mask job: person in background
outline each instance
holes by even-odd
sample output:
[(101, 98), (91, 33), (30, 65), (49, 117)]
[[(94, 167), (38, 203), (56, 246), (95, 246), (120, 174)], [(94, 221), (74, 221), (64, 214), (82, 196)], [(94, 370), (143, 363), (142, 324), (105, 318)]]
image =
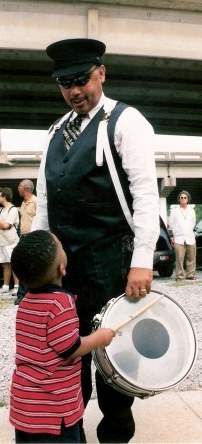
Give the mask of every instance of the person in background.
[[(15, 275), (12, 271), (10, 261), (12, 252), (19, 240), (17, 232), (17, 227), (19, 223), (19, 215), (18, 210), (12, 203), (13, 193), (12, 189), (8, 187), (3, 187), (0, 192), (0, 203), (1, 207), (0, 212), (0, 262), (3, 268), (3, 284), (0, 290), (0, 294), (10, 294), (14, 296), (16, 295), (18, 291), (19, 281)], [(10, 286), (11, 276), (13, 277), (14, 286), (10, 291)]]
[(19, 194), (23, 199), (23, 201), (20, 208), (20, 235), (23, 235), (28, 233), (31, 231), (31, 227), (33, 219), (36, 214), (36, 210), (37, 200), (36, 196), (32, 193), (34, 193), (34, 184), (31, 180), (27, 179), (23, 179), (19, 184), (18, 189)]
[(196, 278), (195, 271), (196, 273), (196, 244), (194, 232), (194, 228), (196, 224), (196, 217), (194, 209), (190, 207), (191, 197), (188, 191), (184, 190), (178, 195), (177, 201), (179, 205), (171, 211), (169, 223), (172, 233), (174, 242), (174, 246), (176, 258), (176, 281), (179, 281), (185, 278), (189, 280), (195, 280)]
[[(140, 297), (144, 297), (150, 292), (153, 274), (153, 255), (159, 232), (159, 203), (154, 153), (154, 132), (148, 121), (134, 108), (106, 97), (103, 92), (106, 69), (101, 60), (106, 48), (104, 43), (97, 40), (87, 39), (71, 39), (56, 42), (48, 46), (46, 52), (54, 63), (53, 77), (56, 81), (61, 93), (71, 110), (51, 128), (39, 171), (37, 183), (37, 213), (33, 221), (32, 230), (38, 229), (51, 230), (60, 240), (69, 259), (68, 273), (63, 280), (63, 286), (78, 295), (76, 303), (80, 324), (80, 335), (90, 334), (92, 327), (92, 319), (110, 299), (124, 293), (135, 300)], [(101, 375), (96, 371), (96, 383), (98, 403), (103, 415), (97, 429), (98, 441), (105, 443), (126, 443), (134, 436), (135, 426), (131, 408), (134, 398), (117, 391), (105, 382)], [(110, 148), (127, 206), (132, 228), (129, 226), (116, 193), (103, 150), (104, 130), (107, 123)], [(91, 354), (83, 357), (82, 370), (82, 389), (85, 407), (92, 393), (91, 368)], [(86, 442), (84, 430), (82, 430), (82, 442)]]
[(83, 404), (81, 388), (81, 357), (96, 347), (109, 345), (116, 333), (110, 328), (101, 328), (88, 336), (82, 338), (79, 334), (79, 322), (75, 307), (74, 296), (67, 293), (62, 287), (62, 276), (66, 275), (67, 258), (60, 242), (53, 234), (40, 230), (23, 236), (13, 251), (11, 259), (12, 267), (19, 279), (29, 290), (19, 305), (16, 318), (16, 367), (13, 374), (11, 389), (10, 412), (10, 422), (15, 428), (15, 443), (80, 443), (80, 429), (79, 424), (83, 414)]
[[(19, 194), (23, 199), (20, 209), (20, 237), (30, 232), (33, 219), (36, 213), (37, 198), (34, 192), (34, 183), (28, 179), (24, 179), (19, 183), (18, 190)], [(25, 289), (23, 285), (20, 281), (17, 296), (15, 301), (15, 305), (19, 304), (26, 292), (26, 287)]]

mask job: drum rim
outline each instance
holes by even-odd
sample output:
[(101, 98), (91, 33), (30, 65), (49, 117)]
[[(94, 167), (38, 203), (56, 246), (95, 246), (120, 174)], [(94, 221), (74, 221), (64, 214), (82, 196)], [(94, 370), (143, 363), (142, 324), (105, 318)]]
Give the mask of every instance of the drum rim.
[[(190, 364), (185, 374), (181, 377), (175, 382), (171, 384), (166, 385), (163, 387), (157, 387), (153, 388), (149, 387), (144, 384), (144, 386), (139, 384), (137, 385), (132, 385), (131, 381), (127, 380), (126, 376), (124, 374), (120, 374), (113, 364), (110, 360), (106, 351), (105, 352), (106, 356), (112, 367), (121, 381), (122, 378), (125, 382), (133, 391), (133, 396), (138, 396), (138, 394), (134, 395), (133, 387), (141, 390), (148, 394), (146, 396), (149, 394), (159, 393), (171, 389), (176, 386), (180, 384), (188, 375), (192, 369), (197, 356), (198, 348), (197, 337), (195, 329), (190, 317), (185, 310), (178, 301), (174, 300), (174, 298), (158, 290), (152, 288), (150, 293), (155, 293), (167, 298), (175, 304), (182, 311), (186, 318), (192, 331), (193, 335), (193, 356), (191, 360)], [(111, 307), (112, 303), (116, 303), (121, 299), (125, 297), (129, 299), (124, 292), (123, 294), (115, 298), (111, 298), (108, 302), (103, 308), (101, 312), (103, 315), (103, 320), (105, 315)], [(97, 360), (96, 349), (93, 354), (95, 358), (93, 358), (96, 366), (95, 359)], [(99, 371), (98, 367), (100, 367), (99, 361), (96, 367)], [(120, 390), (114, 382), (114, 389), (116, 385), (117, 390)], [(102, 374), (104, 374), (104, 369), (101, 368)], [(127, 393), (128, 391), (127, 387), (126, 389)], [(113, 380), (113, 374), (112, 377)]]

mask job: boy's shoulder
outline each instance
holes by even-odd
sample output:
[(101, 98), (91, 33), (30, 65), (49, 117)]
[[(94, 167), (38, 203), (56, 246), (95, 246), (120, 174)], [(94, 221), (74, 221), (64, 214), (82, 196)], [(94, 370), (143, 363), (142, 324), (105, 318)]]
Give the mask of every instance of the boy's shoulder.
[(42, 305), (42, 304), (55, 305), (59, 307), (57, 308), (64, 309), (69, 307), (73, 307), (75, 306), (76, 296), (71, 293), (64, 290), (61, 286), (53, 284), (49, 284), (51, 285), (46, 285), (42, 287), (34, 288), (30, 288), (27, 292), (23, 299), (24, 302), (30, 302), (32, 299), (32, 303)]

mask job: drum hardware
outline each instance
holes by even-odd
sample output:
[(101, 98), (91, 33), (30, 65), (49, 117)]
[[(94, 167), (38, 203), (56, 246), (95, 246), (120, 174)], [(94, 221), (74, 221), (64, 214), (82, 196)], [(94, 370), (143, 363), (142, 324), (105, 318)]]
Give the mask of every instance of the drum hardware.
[[(93, 358), (96, 367), (106, 382), (115, 389), (129, 396), (143, 398), (155, 395), (174, 387), (187, 377), (193, 366), (196, 357), (197, 343), (195, 332), (191, 321), (186, 313), (180, 305), (170, 297), (160, 292), (152, 290), (147, 296), (136, 301), (132, 298), (127, 298), (124, 294), (116, 298), (111, 299), (94, 319), (94, 330), (103, 327), (113, 328), (115, 319), (118, 327), (116, 336), (108, 347), (99, 347), (93, 351)], [(123, 312), (126, 316), (123, 326)], [(131, 313), (136, 315), (132, 320)], [(138, 308), (134, 313), (134, 306)], [(158, 295), (158, 299), (154, 296)]]
[(92, 323), (93, 327), (93, 330), (97, 330), (97, 329), (99, 326), (102, 318), (101, 313), (100, 314), (96, 314), (93, 319)]
[[(92, 324), (93, 330), (97, 330), (97, 329), (100, 325), (103, 315), (107, 308), (114, 302), (116, 298), (113, 298), (109, 300), (106, 305), (102, 308), (100, 313), (98, 313), (93, 317)], [(121, 296), (123, 296), (122, 294)]]

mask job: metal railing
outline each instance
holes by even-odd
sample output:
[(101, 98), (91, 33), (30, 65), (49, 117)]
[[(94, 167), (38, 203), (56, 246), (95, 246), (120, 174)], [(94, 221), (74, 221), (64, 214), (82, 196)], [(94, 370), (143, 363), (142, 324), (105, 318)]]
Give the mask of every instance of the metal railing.
[[(39, 163), (41, 159), (42, 155), (42, 151), (2, 151), (0, 155), (0, 164), (7, 164), (5, 163), (11, 164), (30, 162), (35, 163)], [(160, 162), (164, 163), (175, 162), (202, 162), (202, 152), (167, 152), (159, 151), (155, 153), (155, 159), (157, 163)]]
[(163, 161), (167, 162), (171, 161), (172, 162), (201, 162), (202, 160), (202, 152), (156, 152), (155, 154), (155, 158), (157, 162), (159, 161)]

